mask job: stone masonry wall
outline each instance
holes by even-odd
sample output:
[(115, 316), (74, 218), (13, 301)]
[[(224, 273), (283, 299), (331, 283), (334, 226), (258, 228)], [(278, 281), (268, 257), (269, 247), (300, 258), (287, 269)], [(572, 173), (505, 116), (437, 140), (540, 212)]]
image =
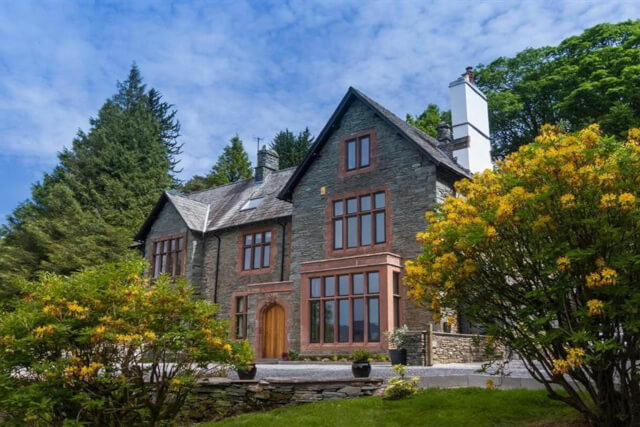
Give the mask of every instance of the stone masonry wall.
[(407, 364), (421, 366), (437, 363), (460, 363), (488, 361), (492, 358), (484, 353), (488, 337), (480, 335), (437, 332), (431, 332), (427, 331), (409, 331), (406, 336), (404, 346), (407, 351)]
[[(363, 103), (355, 100), (342, 118), (338, 127), (329, 138), (319, 155), (309, 168), (295, 189), (292, 197), (293, 203), (292, 227), (293, 233), (291, 266), (296, 300), (300, 299), (300, 263), (305, 261), (326, 259), (325, 236), (330, 234), (331, 220), (325, 217), (325, 210), (330, 197), (354, 191), (363, 191), (375, 187), (386, 186), (390, 192), (391, 222), (391, 238), (389, 252), (395, 253), (406, 259), (414, 257), (420, 252), (420, 246), (415, 239), (416, 233), (425, 229), (424, 213), (433, 206), (436, 200), (436, 165), (409, 142), (405, 140), (392, 128)], [(338, 175), (340, 142), (343, 137), (370, 129), (376, 130), (375, 155), (375, 170), (344, 177)], [(405, 309), (402, 323), (413, 329), (425, 329), (431, 318), (424, 310), (405, 300)], [(321, 187), (326, 187), (326, 194), (321, 194)], [(300, 316), (297, 310), (293, 315)]]
[(187, 239), (186, 244), (187, 258), (186, 263), (185, 278), (190, 281), (193, 285), (197, 294), (202, 295), (203, 291), (202, 286), (202, 237), (201, 233), (194, 233), (188, 230), (186, 223), (183, 221), (180, 215), (170, 202), (167, 202), (153, 224), (145, 242), (145, 258), (150, 259), (153, 241), (170, 235), (187, 234)]
[[(234, 311), (234, 297), (243, 295), (247, 295), (247, 336), (254, 348), (256, 357), (261, 358), (261, 349), (257, 347), (261, 312), (260, 308), (265, 308), (265, 302), (278, 302), (285, 310), (286, 334), (289, 343), (298, 336), (298, 319), (292, 315), (293, 308), (297, 303), (294, 299), (289, 275), (291, 240), (291, 226), (290, 219), (284, 218), (285, 228), (284, 269), (282, 273), (282, 240), (283, 226), (276, 220), (250, 224), (220, 232), (220, 254), (216, 301), (219, 306), (220, 317), (232, 319)], [(242, 238), (246, 234), (259, 231), (272, 231), (271, 260), (269, 269), (253, 271), (242, 271)], [(204, 274), (204, 286), (207, 300), (214, 301), (216, 273), (216, 260), (218, 248), (218, 238), (212, 234), (207, 234), (205, 243)]]
[(299, 379), (275, 379), (240, 381), (235, 381), (224, 378), (215, 379), (211, 382), (200, 384), (196, 392), (186, 402), (178, 420), (182, 422), (196, 422), (216, 420), (231, 416), (249, 412), (266, 410), (281, 406), (335, 399), (339, 399), (369, 396), (381, 392), (383, 381), (379, 379), (364, 378), (360, 379), (309, 380)]
[(478, 362), (489, 360), (484, 353), (487, 337), (478, 335), (449, 333), (433, 332), (433, 342), (431, 346), (432, 352), (432, 363), (455, 363)]

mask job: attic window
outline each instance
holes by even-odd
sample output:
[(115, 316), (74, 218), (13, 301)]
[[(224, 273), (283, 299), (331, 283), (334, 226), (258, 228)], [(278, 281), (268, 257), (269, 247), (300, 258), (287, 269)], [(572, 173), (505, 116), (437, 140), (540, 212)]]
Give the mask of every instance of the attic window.
[(260, 198), (256, 198), (250, 199), (242, 206), (241, 211), (253, 209), (257, 208), (260, 204), (264, 198), (265, 197), (258, 197)]

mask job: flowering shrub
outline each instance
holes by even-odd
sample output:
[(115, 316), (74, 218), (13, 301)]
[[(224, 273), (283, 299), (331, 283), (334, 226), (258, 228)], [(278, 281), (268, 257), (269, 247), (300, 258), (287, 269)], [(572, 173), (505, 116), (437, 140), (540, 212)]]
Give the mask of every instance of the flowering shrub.
[(545, 385), (551, 397), (565, 402), (583, 413), (590, 423), (601, 425), (631, 425), (640, 420), (640, 236), (640, 209), (638, 203), (640, 187), (640, 129), (631, 130), (625, 143), (602, 136), (598, 127), (594, 124), (576, 134), (565, 134), (545, 125), (536, 141), (497, 163), (495, 170), (474, 175), (473, 179), (457, 182), (456, 189), (459, 197), (449, 197), (432, 212), (427, 213), (429, 227), (417, 236), (424, 246), (423, 253), (414, 261), (407, 262), (408, 297), (428, 306), (438, 316), (456, 308), (470, 320), (484, 324), (499, 343), (506, 344), (521, 356), (532, 376)]
[(395, 365), (391, 368), (400, 376), (389, 379), (389, 384), (385, 389), (383, 396), (383, 399), (388, 400), (398, 400), (415, 394), (419, 389), (418, 385), (419, 379), (417, 376), (410, 379), (406, 379), (406, 370), (404, 365)]
[(227, 337), (227, 324), (216, 319), (216, 306), (204, 301), (192, 299), (191, 290), (184, 281), (172, 282), (164, 276), (152, 283), (141, 275), (146, 264), (142, 259), (91, 269), (67, 277), (47, 275), (38, 283), (30, 283), (26, 295), (11, 312), (0, 319), (0, 413), (14, 424), (57, 425), (79, 422), (94, 425), (156, 425), (175, 416), (197, 380), (223, 365), (244, 366), (253, 358), (248, 342), (232, 342)]

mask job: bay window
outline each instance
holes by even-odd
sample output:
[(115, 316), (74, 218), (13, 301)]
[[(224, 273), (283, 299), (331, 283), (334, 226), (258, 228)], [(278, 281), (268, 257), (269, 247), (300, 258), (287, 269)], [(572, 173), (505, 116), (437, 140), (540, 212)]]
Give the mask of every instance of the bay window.
[(380, 342), (380, 273), (376, 271), (363, 272), (319, 277), (314, 277), (309, 280), (309, 308), (310, 334), (309, 339), (311, 343), (376, 342)]

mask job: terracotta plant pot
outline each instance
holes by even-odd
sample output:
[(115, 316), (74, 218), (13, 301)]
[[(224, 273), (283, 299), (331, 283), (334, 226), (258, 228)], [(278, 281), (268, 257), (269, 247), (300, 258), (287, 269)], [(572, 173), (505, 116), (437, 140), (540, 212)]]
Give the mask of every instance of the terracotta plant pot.
[(389, 354), (392, 366), (393, 365), (397, 365), (399, 364), (406, 365), (407, 358), (407, 354), (406, 349), (390, 349)]
[(352, 373), (354, 377), (359, 378), (365, 378), (369, 377), (371, 370), (371, 366), (369, 361), (352, 361)]
[(257, 371), (257, 368), (254, 362), (251, 364), (247, 365), (246, 369), (242, 370), (237, 370), (237, 373), (240, 380), (250, 380), (254, 379)]

